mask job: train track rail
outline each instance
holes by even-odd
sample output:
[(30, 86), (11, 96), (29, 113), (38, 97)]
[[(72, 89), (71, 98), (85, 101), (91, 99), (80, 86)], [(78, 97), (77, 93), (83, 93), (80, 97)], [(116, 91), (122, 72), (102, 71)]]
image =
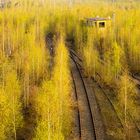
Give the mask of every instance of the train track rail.
[[(96, 80), (93, 78), (92, 79), (93, 81), (97, 83), (98, 87), (102, 90), (102, 92), (107, 99), (111, 106), (113, 110), (116, 114), (116, 116), (118, 119), (118, 121), (123, 129), (124, 129), (124, 125), (121, 120), (118, 114), (112, 101), (110, 98), (109, 96), (108, 98), (108, 96), (104, 90), (100, 85), (101, 84), (98, 84)], [(131, 114), (128, 112), (128, 116), (130, 116), (130, 117), (133, 122), (138, 133), (140, 133), (140, 129), (138, 125), (135, 121)], [(80, 65), (80, 67), (82, 67), (80, 63), (81, 61), (82, 63), (82, 61), (81, 57), (80, 59), (78, 55), (77, 57), (77, 54), (73, 51), (71, 51), (73, 55), (78, 59), (76, 60), (80, 62), (74, 62), (78, 64), (76, 65)], [(137, 84), (140, 89), (140, 77), (135, 76), (131, 76), (136, 80), (137, 80)], [(97, 74), (97, 75), (101, 76), (98, 74)]]
[(140, 76), (138, 76), (131, 74), (131, 75), (134, 80), (134, 81), (139, 89), (140, 89)]
[(134, 78), (138, 80), (140, 83), (140, 76), (134, 76)]
[(124, 127), (120, 118), (112, 102), (109, 97), (108, 97), (106, 93), (103, 89), (100, 84), (98, 84), (96, 80), (93, 78), (92, 79), (93, 81), (97, 83), (98, 88), (100, 88), (100, 89), (108, 101), (112, 109), (115, 113), (119, 123), (120, 123), (122, 129), (123, 128), (124, 130)]
[(80, 129), (79, 127), (80, 131), (80, 139), (85, 140), (96, 140), (96, 137), (94, 124), (92, 115), (91, 110), (91, 109), (88, 98), (86, 89), (85, 88), (85, 87), (81, 74), (76, 62), (75, 61), (75, 60), (72, 55), (71, 58), (73, 62), (73, 69), (72, 71), (74, 84), (75, 86), (75, 93), (77, 98), (79, 113), (79, 121), (80, 125), (79, 123)]
[[(89, 87), (87, 87), (87, 86), (84, 79), (83, 78), (81, 71), (78, 64), (75, 59), (76, 55), (74, 54), (70, 51), (72, 63), (72, 72), (71, 70), (74, 85), (75, 89), (76, 98), (78, 103), (78, 111), (79, 123), (80, 139), (85, 140), (103, 140), (104, 138), (104, 133), (102, 124), (100, 120), (98, 120), (100, 117), (97, 109), (95, 109), (96, 104), (93, 105), (93, 102), (95, 103), (97, 101), (92, 101), (95, 99), (92, 99), (91, 93), (92, 91), (90, 90), (89, 92)], [(78, 60), (78, 57), (77, 58)]]
[[(76, 109), (77, 117), (76, 115), (77, 119), (77, 122), (75, 122), (79, 124), (77, 124), (78, 128), (78, 134), (75, 134), (78, 135), (78, 138), (80, 140), (81, 136), (81, 130), (80, 117), (80, 113), (78, 108)], [(73, 72), (71, 70), (71, 74), (73, 83), (74, 93), (75, 93), (74, 97), (75, 95), (75, 100), (77, 104), (78, 107), (78, 97), (77, 93), (76, 84), (74, 78)], [(77, 136), (76, 136), (76, 137), (77, 137)]]

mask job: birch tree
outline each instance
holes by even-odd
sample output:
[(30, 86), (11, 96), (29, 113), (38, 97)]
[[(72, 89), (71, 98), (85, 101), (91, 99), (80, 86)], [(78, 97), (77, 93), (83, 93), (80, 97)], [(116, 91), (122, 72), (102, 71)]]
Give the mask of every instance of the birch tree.
[(70, 117), (71, 111), (70, 107), (71, 103), (70, 93), (71, 89), (70, 78), (69, 59), (69, 54), (67, 49), (65, 45), (63, 37), (60, 37), (60, 41), (59, 39), (56, 49), (56, 52), (54, 62), (55, 64), (53, 74), (54, 72), (53, 79), (55, 86), (55, 94), (57, 97), (58, 98), (57, 103), (58, 109), (57, 107), (58, 114), (59, 114), (57, 118), (58, 124), (58, 130), (57, 128), (58, 134), (63, 132), (64, 137), (65, 136), (69, 134), (69, 132), (71, 124), (71, 119)]
[(54, 140), (59, 139), (63, 140), (69, 135), (71, 126), (71, 107), (70, 109), (71, 103), (70, 92), (71, 88), (70, 81), (69, 60), (69, 56), (68, 51), (66, 48), (63, 40), (59, 40), (58, 45), (56, 49), (55, 59), (54, 62), (53, 75), (50, 81), (46, 79), (43, 83), (41, 89), (36, 98), (36, 104), (35, 108), (37, 112), (37, 127), (35, 131), (35, 135), (34, 140)]
[(8, 115), (10, 121), (8, 125), (9, 125), (10, 132), (8, 133), (13, 133), (14, 137), (15, 140), (17, 139), (17, 129), (19, 129), (22, 125), (22, 114), (21, 110), (22, 112), (21, 94), (20, 85), (16, 75), (15, 71), (10, 71), (12, 72), (7, 73), (5, 81), (5, 95), (8, 99), (7, 98), (7, 103), (9, 106), (10, 111), (9, 116)]
[(123, 112), (124, 112), (123, 116), (123, 120), (125, 125), (125, 140), (128, 136), (129, 138), (129, 133), (126, 132), (129, 130), (129, 126), (130, 114), (134, 116), (137, 115), (138, 115), (139, 112), (137, 106), (138, 106), (136, 102), (137, 93), (137, 89), (136, 86), (131, 80), (126, 70), (121, 77), (118, 90), (118, 96), (119, 106), (122, 111)]
[(83, 67), (84, 65), (86, 75), (90, 77), (93, 76), (95, 77), (95, 75), (98, 69), (99, 64), (98, 61), (99, 60), (99, 56), (98, 52), (94, 43), (95, 43), (94, 40), (94, 36), (91, 30), (90, 32), (89, 30), (88, 34), (87, 41), (83, 49)]
[(0, 123), (0, 127), (1, 125), (0, 130), (0, 138), (1, 140), (5, 140), (7, 137), (7, 132), (9, 132), (9, 128), (8, 127), (10, 121), (11, 123), (10, 116), (10, 107), (8, 103), (8, 99), (5, 92), (1, 86), (0, 89), (0, 121), (1, 119)]

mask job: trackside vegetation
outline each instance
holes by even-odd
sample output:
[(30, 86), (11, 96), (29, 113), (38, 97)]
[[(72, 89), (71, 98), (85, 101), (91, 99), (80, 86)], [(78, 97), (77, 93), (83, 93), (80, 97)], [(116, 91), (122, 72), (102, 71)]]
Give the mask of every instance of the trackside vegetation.
[(69, 136), (71, 128), (71, 123), (72, 117), (71, 119), (72, 114), (71, 105), (71, 98), (70, 93), (71, 89), (70, 84), (71, 80), (70, 76), (69, 63), (69, 57), (68, 50), (65, 45), (64, 40), (61, 38), (62, 39), (58, 40), (56, 50), (56, 54), (54, 60), (53, 76), (52, 77), (49, 82), (47, 79), (43, 81), (42, 86), (36, 98), (35, 105), (36, 110), (37, 114), (37, 126), (35, 134), (35, 140), (45, 140), (43, 139), (52, 140), (61, 139), (61, 140), (65, 139)]

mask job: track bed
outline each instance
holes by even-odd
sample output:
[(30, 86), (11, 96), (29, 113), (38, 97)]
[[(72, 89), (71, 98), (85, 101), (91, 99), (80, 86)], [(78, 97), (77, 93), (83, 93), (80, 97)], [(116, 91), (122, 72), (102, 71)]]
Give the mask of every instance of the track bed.
[(76, 121), (80, 123), (78, 124), (79, 128), (79, 133), (80, 138), (78, 139), (87, 140), (103, 140), (104, 138), (104, 134), (103, 127), (100, 115), (96, 101), (93, 95), (94, 95), (93, 93), (92, 86), (90, 86), (88, 79), (84, 78), (82, 74), (81, 73), (80, 69), (78, 66), (78, 65), (75, 60), (74, 56), (72, 56), (71, 63), (71, 71), (74, 85), (75, 93), (76, 98), (78, 106), (78, 117), (79, 121)]

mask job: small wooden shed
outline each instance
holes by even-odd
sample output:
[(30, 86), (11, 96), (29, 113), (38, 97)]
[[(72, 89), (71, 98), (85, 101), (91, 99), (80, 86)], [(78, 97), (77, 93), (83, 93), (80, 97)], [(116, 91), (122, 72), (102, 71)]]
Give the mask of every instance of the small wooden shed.
[(111, 19), (110, 17), (106, 18), (96, 17), (94, 18), (86, 18), (85, 21), (86, 26), (93, 27), (95, 27), (99, 29), (105, 29), (110, 27), (110, 23)]

